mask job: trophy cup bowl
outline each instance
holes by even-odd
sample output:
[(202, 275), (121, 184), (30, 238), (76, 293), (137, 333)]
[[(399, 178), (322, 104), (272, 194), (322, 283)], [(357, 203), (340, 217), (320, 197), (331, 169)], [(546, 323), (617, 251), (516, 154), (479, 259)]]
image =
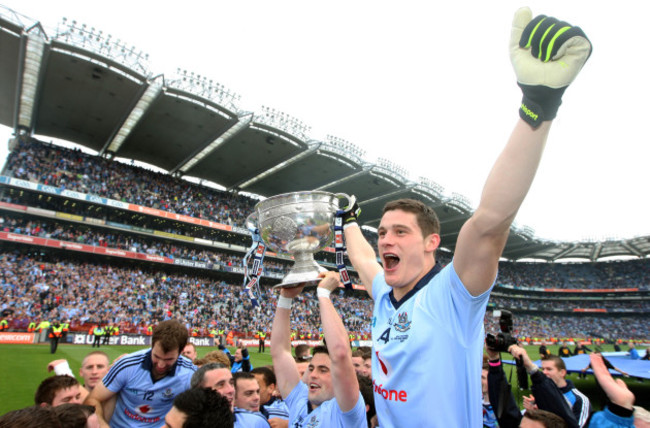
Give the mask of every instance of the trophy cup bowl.
[(253, 218), (256, 217), (261, 238), (270, 250), (280, 254), (291, 255), (294, 259), (294, 264), (287, 275), (283, 278), (282, 282), (274, 287), (293, 288), (303, 285), (309, 286), (319, 284), (318, 274), (325, 270), (315, 262), (313, 255), (330, 244), (333, 238), (333, 225), (335, 214), (339, 207), (339, 198), (347, 198), (350, 203), (350, 197), (343, 194), (335, 194), (319, 191), (305, 191), (282, 194), (271, 197), (256, 204)]

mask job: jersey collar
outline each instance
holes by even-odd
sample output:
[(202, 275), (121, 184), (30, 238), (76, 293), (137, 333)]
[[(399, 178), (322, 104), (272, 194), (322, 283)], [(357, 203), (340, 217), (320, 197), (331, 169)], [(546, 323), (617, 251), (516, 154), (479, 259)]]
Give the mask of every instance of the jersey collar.
[[(150, 349), (145, 355), (145, 357), (141, 363), (141, 367), (145, 370), (149, 371), (151, 375), (152, 382), (154, 383), (166, 377), (171, 377), (175, 376), (178, 363), (178, 358), (167, 374), (163, 377), (159, 379), (154, 379), (152, 371), (153, 367), (152, 356), (151, 354), (152, 352)], [(179, 358), (180, 360), (180, 355)]]
[(389, 295), (390, 300), (394, 308), (397, 309), (405, 302), (420, 290), (426, 286), (434, 276), (438, 274), (442, 269), (442, 268), (437, 262), (432, 269), (423, 277), (420, 279), (413, 289), (412, 289), (399, 301), (396, 300), (394, 296), (393, 289), (390, 290)]

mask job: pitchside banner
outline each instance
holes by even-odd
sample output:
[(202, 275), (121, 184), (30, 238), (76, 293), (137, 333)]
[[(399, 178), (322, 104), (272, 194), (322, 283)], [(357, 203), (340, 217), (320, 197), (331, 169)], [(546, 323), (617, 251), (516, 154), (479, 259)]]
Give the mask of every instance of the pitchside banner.
[(34, 343), (35, 333), (15, 332), (0, 332), (0, 344), (30, 344)]
[[(151, 346), (151, 336), (133, 334), (135, 335), (127, 335), (109, 336), (109, 345), (121, 345), (144, 346)], [(68, 333), (66, 341), (68, 343), (82, 345), (92, 345), (94, 341), (94, 336), (82, 333), (74, 333)], [(212, 347), (216, 346), (214, 338), (204, 337), (190, 337), (188, 341), (192, 343), (196, 346), (207, 347)], [(102, 335), (101, 339), (101, 343), (103, 343), (104, 338)]]

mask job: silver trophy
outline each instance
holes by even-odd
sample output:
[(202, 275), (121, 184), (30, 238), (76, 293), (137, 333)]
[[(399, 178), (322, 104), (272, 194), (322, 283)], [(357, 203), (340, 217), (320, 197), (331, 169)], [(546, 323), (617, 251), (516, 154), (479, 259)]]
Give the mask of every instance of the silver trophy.
[(303, 285), (316, 285), (320, 280), (317, 275), (325, 270), (315, 262), (313, 254), (318, 252), (330, 244), (333, 238), (333, 224), (336, 212), (339, 208), (339, 198), (346, 198), (348, 202), (347, 206), (352, 206), (355, 200), (344, 194), (335, 194), (319, 191), (297, 192), (278, 195), (267, 199), (256, 204), (254, 213), (248, 219), (256, 220), (261, 238), (269, 249), (277, 253), (291, 255), (294, 260), (294, 265), (280, 283), (274, 287), (293, 288)]

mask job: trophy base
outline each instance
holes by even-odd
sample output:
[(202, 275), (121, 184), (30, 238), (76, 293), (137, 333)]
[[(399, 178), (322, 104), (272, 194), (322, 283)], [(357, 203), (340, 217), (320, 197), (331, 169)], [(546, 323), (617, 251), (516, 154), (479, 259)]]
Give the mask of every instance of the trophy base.
[(306, 287), (317, 286), (321, 280), (318, 276), (320, 272), (324, 272), (328, 271), (315, 263), (307, 271), (299, 272), (291, 271), (283, 278), (282, 282), (272, 287), (273, 288), (296, 288), (304, 285)]

